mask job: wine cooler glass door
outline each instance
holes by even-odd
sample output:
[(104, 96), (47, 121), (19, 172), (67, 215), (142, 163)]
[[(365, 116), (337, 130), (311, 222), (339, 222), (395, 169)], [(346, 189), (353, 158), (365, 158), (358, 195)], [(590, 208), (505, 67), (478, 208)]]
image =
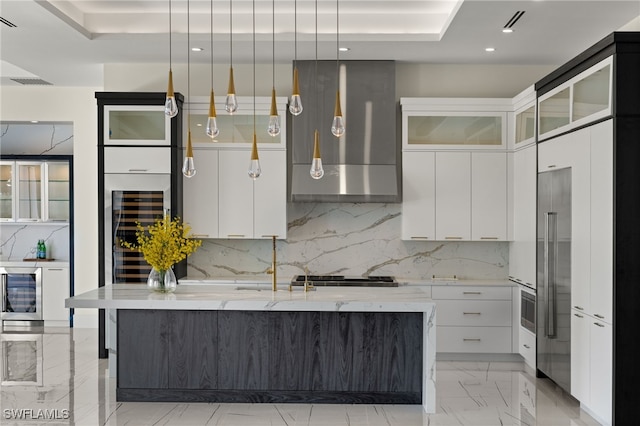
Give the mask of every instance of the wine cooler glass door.
[(42, 320), (41, 283), (41, 268), (19, 268), (0, 268), (0, 275), (2, 291), (2, 311), (1, 316), (2, 320)]

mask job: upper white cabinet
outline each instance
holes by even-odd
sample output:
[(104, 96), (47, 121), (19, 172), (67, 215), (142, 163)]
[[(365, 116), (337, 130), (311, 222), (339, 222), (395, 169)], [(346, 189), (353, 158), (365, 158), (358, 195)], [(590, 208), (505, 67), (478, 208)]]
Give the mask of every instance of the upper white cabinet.
[(105, 105), (103, 114), (104, 120), (104, 145), (165, 145), (169, 146), (171, 143), (171, 119), (164, 114), (164, 105)]
[(403, 194), (401, 224), (403, 240), (435, 240), (435, 178), (436, 152), (403, 152)]
[(536, 117), (536, 94), (534, 86), (531, 86), (526, 89), (514, 97), (512, 101), (514, 110), (513, 119), (513, 127), (514, 132), (508, 134), (510, 149), (517, 149), (535, 143)]
[(1, 161), (0, 166), (1, 173), (0, 182), (1, 191), (0, 200), (0, 221), (5, 222), (69, 222), (70, 194), (70, 170), (68, 161), (56, 161), (52, 160), (40, 161), (19, 161)]
[(472, 152), (471, 157), (471, 239), (479, 241), (492, 240), (507, 240), (507, 212), (508, 208), (507, 203), (508, 198), (507, 181), (507, 153), (497, 152)]
[(437, 152), (436, 157), (436, 174), (435, 178), (436, 188), (436, 240), (471, 240), (471, 152)]
[(506, 149), (508, 126), (508, 114), (512, 109), (511, 99), (461, 98), (401, 98), (402, 120), (403, 150), (440, 149)]
[(253, 137), (253, 98), (239, 98), (239, 110), (231, 116), (224, 109), (224, 99), (216, 99), (217, 111), (221, 111), (217, 118), (220, 134), (213, 140), (204, 133), (208, 116), (208, 99), (194, 97), (189, 105), (192, 139), (197, 173), (192, 179), (183, 179), (185, 220), (192, 228), (192, 233), (200, 238), (223, 238), (256, 239), (276, 237), (280, 239), (286, 238), (287, 228), (286, 201), (287, 179), (286, 140), (286, 98), (279, 98), (278, 104), (281, 120), (281, 134), (275, 137), (269, 136), (266, 131), (269, 115), (270, 98), (256, 98), (256, 130), (258, 150), (262, 173), (258, 179), (253, 180), (248, 175)]
[(571, 129), (605, 117), (611, 114), (612, 94), (613, 58), (610, 56), (538, 98), (538, 132), (540, 140), (565, 132)]
[(183, 179), (183, 200), (184, 220), (191, 228), (191, 232), (195, 238), (217, 238), (219, 234), (218, 229), (218, 217), (219, 199), (218, 195), (219, 159), (219, 150), (197, 149), (194, 153), (197, 172), (195, 176)]
[(118, 147), (106, 146), (104, 149), (104, 173), (108, 173), (159, 174), (171, 174), (171, 147)]

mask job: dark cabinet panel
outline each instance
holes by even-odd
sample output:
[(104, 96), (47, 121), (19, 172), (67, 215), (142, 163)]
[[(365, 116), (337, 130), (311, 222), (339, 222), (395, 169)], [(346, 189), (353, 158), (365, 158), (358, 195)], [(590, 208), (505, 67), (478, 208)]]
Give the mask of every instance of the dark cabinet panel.
[(169, 311), (167, 327), (171, 328), (168, 350), (170, 364), (168, 382), (170, 388), (177, 389), (215, 389), (218, 385), (218, 351), (219, 347), (218, 334), (218, 313), (214, 311)]
[(118, 387), (125, 388), (168, 388), (168, 378), (169, 362), (168, 358), (170, 326), (169, 317), (170, 311), (156, 310), (118, 310), (118, 352), (117, 365)]
[(267, 328), (268, 324), (265, 312), (224, 311), (219, 311), (218, 316), (218, 350), (219, 354), (218, 375), (219, 379), (218, 384), (218, 389), (252, 389), (259, 390), (268, 388), (269, 358), (269, 337)]

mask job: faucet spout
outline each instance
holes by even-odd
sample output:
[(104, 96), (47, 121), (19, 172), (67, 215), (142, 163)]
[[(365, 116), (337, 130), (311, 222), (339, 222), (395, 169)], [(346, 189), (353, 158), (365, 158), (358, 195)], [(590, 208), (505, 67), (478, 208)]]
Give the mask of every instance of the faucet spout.
[(277, 267), (276, 254), (276, 237), (274, 234), (272, 237), (272, 260), (271, 267), (267, 272), (267, 273), (272, 275), (272, 291), (277, 291), (277, 275), (276, 271)]

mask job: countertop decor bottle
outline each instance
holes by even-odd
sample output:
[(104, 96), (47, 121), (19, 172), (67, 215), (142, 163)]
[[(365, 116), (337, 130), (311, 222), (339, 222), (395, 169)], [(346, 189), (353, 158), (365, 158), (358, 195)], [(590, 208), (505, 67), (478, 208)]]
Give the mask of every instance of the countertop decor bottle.
[(46, 259), (46, 246), (44, 240), (40, 239), (39, 241), (38, 239), (37, 250), (37, 258), (40, 259)]

